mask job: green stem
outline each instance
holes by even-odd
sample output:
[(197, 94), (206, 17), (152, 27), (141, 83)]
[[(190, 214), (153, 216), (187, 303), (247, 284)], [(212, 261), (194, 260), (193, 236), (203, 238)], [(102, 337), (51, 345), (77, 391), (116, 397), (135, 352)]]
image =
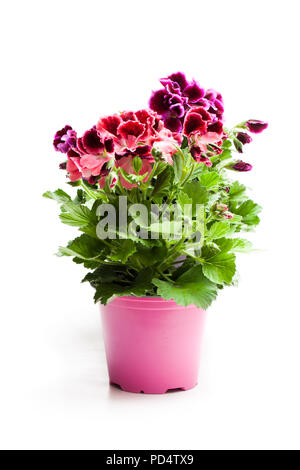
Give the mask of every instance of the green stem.
[(90, 191), (90, 190), (86, 185), (82, 179), (81, 181), (81, 185), (85, 191), (91, 198), (96, 200), (97, 199), (99, 198), (95, 197), (94, 193)]

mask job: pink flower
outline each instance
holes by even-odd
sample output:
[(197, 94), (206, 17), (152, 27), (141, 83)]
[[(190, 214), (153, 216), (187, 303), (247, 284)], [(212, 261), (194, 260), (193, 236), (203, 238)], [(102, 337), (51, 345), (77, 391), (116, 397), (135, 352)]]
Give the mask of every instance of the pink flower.
[(144, 133), (146, 126), (142, 124), (137, 121), (130, 120), (123, 123), (119, 125), (118, 130), (120, 137), (124, 139), (124, 146), (128, 149), (134, 149), (136, 148), (138, 143), (141, 139), (141, 137)]
[(217, 143), (222, 139), (223, 135), (223, 125), (221, 121), (213, 121), (211, 116), (209, 112), (202, 107), (195, 107), (190, 110), (186, 115), (184, 122), (184, 126), (183, 133), (189, 138), (193, 137), (193, 138), (197, 145), (201, 147), (205, 151), (204, 145), (211, 143)]
[(81, 166), (80, 157), (78, 153), (72, 150), (70, 150), (67, 155), (68, 161), (67, 159), (66, 170), (68, 172), (71, 182), (77, 181), (78, 180), (82, 178), (82, 170)]
[(117, 137), (118, 135), (118, 128), (121, 123), (122, 123), (122, 119), (120, 115), (115, 114), (113, 115), (101, 118), (98, 122), (97, 126), (96, 126), (98, 131), (99, 129), (100, 133), (100, 134), (104, 134), (109, 136), (110, 137)]
[(101, 172), (101, 170), (104, 164), (109, 161), (109, 157), (98, 156), (86, 154), (86, 155), (81, 156), (80, 161), (81, 169), (83, 178), (88, 179), (93, 176), (99, 176)]
[(116, 154), (119, 158), (130, 153), (139, 153), (139, 147), (149, 147), (148, 153), (151, 155), (151, 150), (154, 144), (158, 143), (157, 146), (163, 152), (166, 159), (169, 159), (170, 155), (176, 152), (176, 146), (178, 143), (171, 132), (166, 128), (156, 112), (147, 109), (143, 109), (135, 112), (127, 111), (117, 115), (110, 116), (100, 119), (97, 125), (97, 130), (102, 139), (112, 138), (114, 145)]

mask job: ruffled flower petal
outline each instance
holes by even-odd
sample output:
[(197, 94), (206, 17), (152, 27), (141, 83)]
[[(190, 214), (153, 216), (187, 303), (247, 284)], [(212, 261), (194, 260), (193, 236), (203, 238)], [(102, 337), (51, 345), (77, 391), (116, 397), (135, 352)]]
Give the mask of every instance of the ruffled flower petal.
[(166, 128), (175, 133), (181, 132), (183, 126), (181, 121), (179, 118), (170, 116), (164, 119), (164, 124)]
[(118, 128), (122, 122), (122, 120), (120, 116), (116, 114), (102, 118), (98, 121), (97, 128), (100, 132), (103, 131), (108, 133), (114, 136), (118, 136)]
[(121, 124), (118, 129), (119, 135), (125, 139), (126, 145), (129, 149), (131, 149), (135, 147), (138, 141), (139, 137), (141, 137), (143, 134), (145, 130), (145, 125), (136, 121), (125, 121), (127, 122)]
[(104, 149), (104, 144), (95, 128), (92, 128), (84, 133), (84, 134), (81, 141), (82, 146), (86, 152), (87, 153), (95, 155), (99, 155), (103, 153)]
[(194, 103), (198, 102), (201, 98), (203, 98), (205, 94), (205, 90), (199, 86), (197, 82), (194, 80), (188, 85), (187, 85), (183, 91), (184, 97), (185, 95), (188, 99), (190, 103)]
[(164, 79), (160, 80), (162, 84), (162, 80), (170, 80), (178, 84), (181, 90), (183, 90), (187, 87), (188, 83), (184, 73), (180, 72), (178, 72), (170, 75)]
[(67, 153), (70, 149), (76, 146), (76, 142), (77, 138), (76, 132), (73, 130), (71, 126), (67, 125), (65, 127), (58, 131), (56, 133), (54, 137), (53, 143), (55, 150), (63, 153)]
[(186, 115), (184, 122), (183, 132), (186, 136), (190, 136), (192, 134), (198, 133), (201, 135), (205, 134), (207, 129), (207, 123), (202, 119), (201, 115), (197, 113), (193, 113), (193, 110)]
[(154, 111), (161, 115), (165, 114), (169, 109), (168, 103), (167, 101), (168, 97), (168, 93), (164, 90), (160, 90), (153, 92), (150, 98), (149, 103), (149, 107)]

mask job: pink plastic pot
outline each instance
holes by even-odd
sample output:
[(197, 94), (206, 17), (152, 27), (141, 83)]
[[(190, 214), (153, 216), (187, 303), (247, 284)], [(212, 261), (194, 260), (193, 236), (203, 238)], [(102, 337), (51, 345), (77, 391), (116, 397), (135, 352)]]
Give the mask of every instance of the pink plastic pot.
[(159, 394), (164, 393), (171, 389), (180, 389), (187, 390), (195, 387), (197, 383), (200, 355), (200, 350), (205, 317), (205, 311), (194, 306), (183, 307), (176, 304), (173, 300), (167, 301), (160, 298), (151, 298), (121, 297), (113, 300), (106, 306), (101, 306), (103, 330), (110, 382), (118, 385), (124, 390), (129, 392)]

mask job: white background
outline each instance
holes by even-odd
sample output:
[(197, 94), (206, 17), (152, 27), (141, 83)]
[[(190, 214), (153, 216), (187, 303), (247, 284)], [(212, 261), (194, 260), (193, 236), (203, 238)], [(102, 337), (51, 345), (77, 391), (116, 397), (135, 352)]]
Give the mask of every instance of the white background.
[[(300, 399), (299, 218), (300, 210), (299, 185), (299, 10), (297, 1), (155, 1), (38, 1), (3, 1), (1, 15), (1, 218), (0, 445), (4, 449), (261, 449), (300, 448)], [(264, 207), (262, 222), (252, 240), (261, 251), (240, 257), (240, 287), (223, 291), (209, 311), (198, 387), (190, 391), (156, 396), (128, 394), (108, 386), (98, 306), (93, 305), (91, 287), (79, 284), (84, 272), (69, 260), (53, 257), (57, 247), (74, 236), (72, 228), (59, 224), (56, 204), (40, 197), (45, 190), (66, 187), (63, 173), (57, 167), (61, 157), (51, 148), (54, 131), (69, 123), (80, 133), (95, 123), (101, 114), (145, 107), (151, 91), (159, 87), (158, 78), (179, 70), (197, 79), (205, 88), (213, 87), (223, 92), (228, 126), (249, 118), (266, 120), (271, 124), (247, 149), (245, 159), (253, 164), (253, 171), (239, 176), (253, 191), (253, 198)]]

